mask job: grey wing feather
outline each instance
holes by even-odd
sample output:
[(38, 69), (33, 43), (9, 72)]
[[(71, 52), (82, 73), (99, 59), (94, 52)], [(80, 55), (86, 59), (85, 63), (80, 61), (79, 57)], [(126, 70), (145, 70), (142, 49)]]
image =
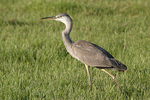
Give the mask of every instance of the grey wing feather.
[(74, 53), (77, 58), (82, 62), (85, 64), (92, 66), (96, 66), (107, 67), (105, 68), (109, 67), (113, 67), (111, 66), (112, 64), (110, 58), (112, 58), (114, 57), (105, 50), (96, 45), (82, 40), (78, 40), (78, 41), (74, 43), (73, 48)]
[(104, 53), (102, 54), (110, 58), (114, 58), (111, 54), (102, 48), (92, 43), (92, 45), (93, 45)]

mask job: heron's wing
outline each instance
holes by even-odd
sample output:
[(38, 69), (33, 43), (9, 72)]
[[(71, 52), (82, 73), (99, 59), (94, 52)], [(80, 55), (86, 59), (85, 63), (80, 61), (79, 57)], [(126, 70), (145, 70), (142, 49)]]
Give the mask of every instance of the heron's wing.
[(107, 68), (112, 67), (111, 58), (112, 58), (114, 57), (105, 50), (96, 45), (82, 40), (77, 40), (79, 41), (75, 42), (72, 48), (74, 52), (74, 54), (76, 57), (77, 58), (82, 62), (85, 64), (92, 66), (98, 66)]
[(103, 54), (104, 55), (110, 58), (114, 58), (111, 54), (104, 49), (94, 44), (91, 45), (93, 45), (100, 50)]

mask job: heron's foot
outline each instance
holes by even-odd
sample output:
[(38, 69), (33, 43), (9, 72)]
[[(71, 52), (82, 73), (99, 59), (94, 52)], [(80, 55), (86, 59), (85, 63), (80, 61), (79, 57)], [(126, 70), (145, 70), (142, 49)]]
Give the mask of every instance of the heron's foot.
[(90, 82), (89, 84), (89, 88), (91, 91), (92, 87), (92, 82)]

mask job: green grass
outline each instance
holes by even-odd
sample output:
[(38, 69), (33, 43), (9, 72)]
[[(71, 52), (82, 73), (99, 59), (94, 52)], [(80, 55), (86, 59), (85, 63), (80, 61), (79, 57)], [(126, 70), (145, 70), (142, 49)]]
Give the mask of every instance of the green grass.
[[(150, 98), (150, 56), (150, 8), (148, 0), (106, 0), (55, 0), (28, 0), (24, 1), (20, 0), (1, 0), (0, 7), (0, 100), (23, 100), (32, 99), (36, 100), (40, 99), (51, 100), (106, 100), (108, 99), (113, 100), (149, 100)], [(80, 40), (80, 39), (92, 42), (100, 46), (108, 51), (117, 59), (129, 67), (125, 73), (107, 70), (114, 75), (115, 75), (118, 81), (126, 93), (126, 96), (122, 94), (112, 78), (102, 71), (92, 67), (90, 67), (90, 71), (93, 83), (92, 91), (89, 91), (88, 78), (85, 65), (71, 57), (67, 52), (63, 43), (61, 35), (61, 31), (65, 28), (65, 25), (59, 22), (51, 21), (41, 21), (39, 18), (57, 15), (61, 13), (68, 13), (73, 20), (73, 29), (71, 33), (71, 37), (73, 41)]]

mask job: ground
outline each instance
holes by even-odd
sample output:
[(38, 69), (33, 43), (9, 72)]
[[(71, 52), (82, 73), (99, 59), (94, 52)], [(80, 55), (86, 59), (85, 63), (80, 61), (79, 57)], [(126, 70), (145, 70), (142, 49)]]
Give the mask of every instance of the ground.
[[(150, 77), (149, 79), (150, 71), (150, 31), (150, 9), (149, 7), (150, 1), (144, 0), (104, 0), (64, 0), (65, 1), (59, 0), (28, 0), (24, 1), (18, 0), (2, 0), (0, 4), (0, 99), (5, 100), (13, 100), (17, 99), (22, 100), (32, 99), (59, 100), (69, 100), (67, 99), (76, 100), (105, 100), (109, 99), (114, 100), (132, 100), (146, 100), (150, 99)], [(71, 34), (71, 39), (74, 41), (81, 40), (85, 40), (96, 44), (108, 51), (117, 59), (126, 65), (128, 69), (124, 72), (125, 73), (107, 70), (116, 77), (124, 92), (124, 94), (120, 91), (116, 84), (111, 77), (99, 69), (91, 67), (90, 68), (91, 77), (93, 82), (93, 86), (91, 90), (89, 90), (88, 77), (85, 66), (79, 61), (75, 59), (68, 54), (62, 41), (61, 32), (65, 27), (64, 23), (48, 20), (42, 22), (41, 18), (57, 15), (61, 13), (67, 13), (73, 19), (73, 28)]]

